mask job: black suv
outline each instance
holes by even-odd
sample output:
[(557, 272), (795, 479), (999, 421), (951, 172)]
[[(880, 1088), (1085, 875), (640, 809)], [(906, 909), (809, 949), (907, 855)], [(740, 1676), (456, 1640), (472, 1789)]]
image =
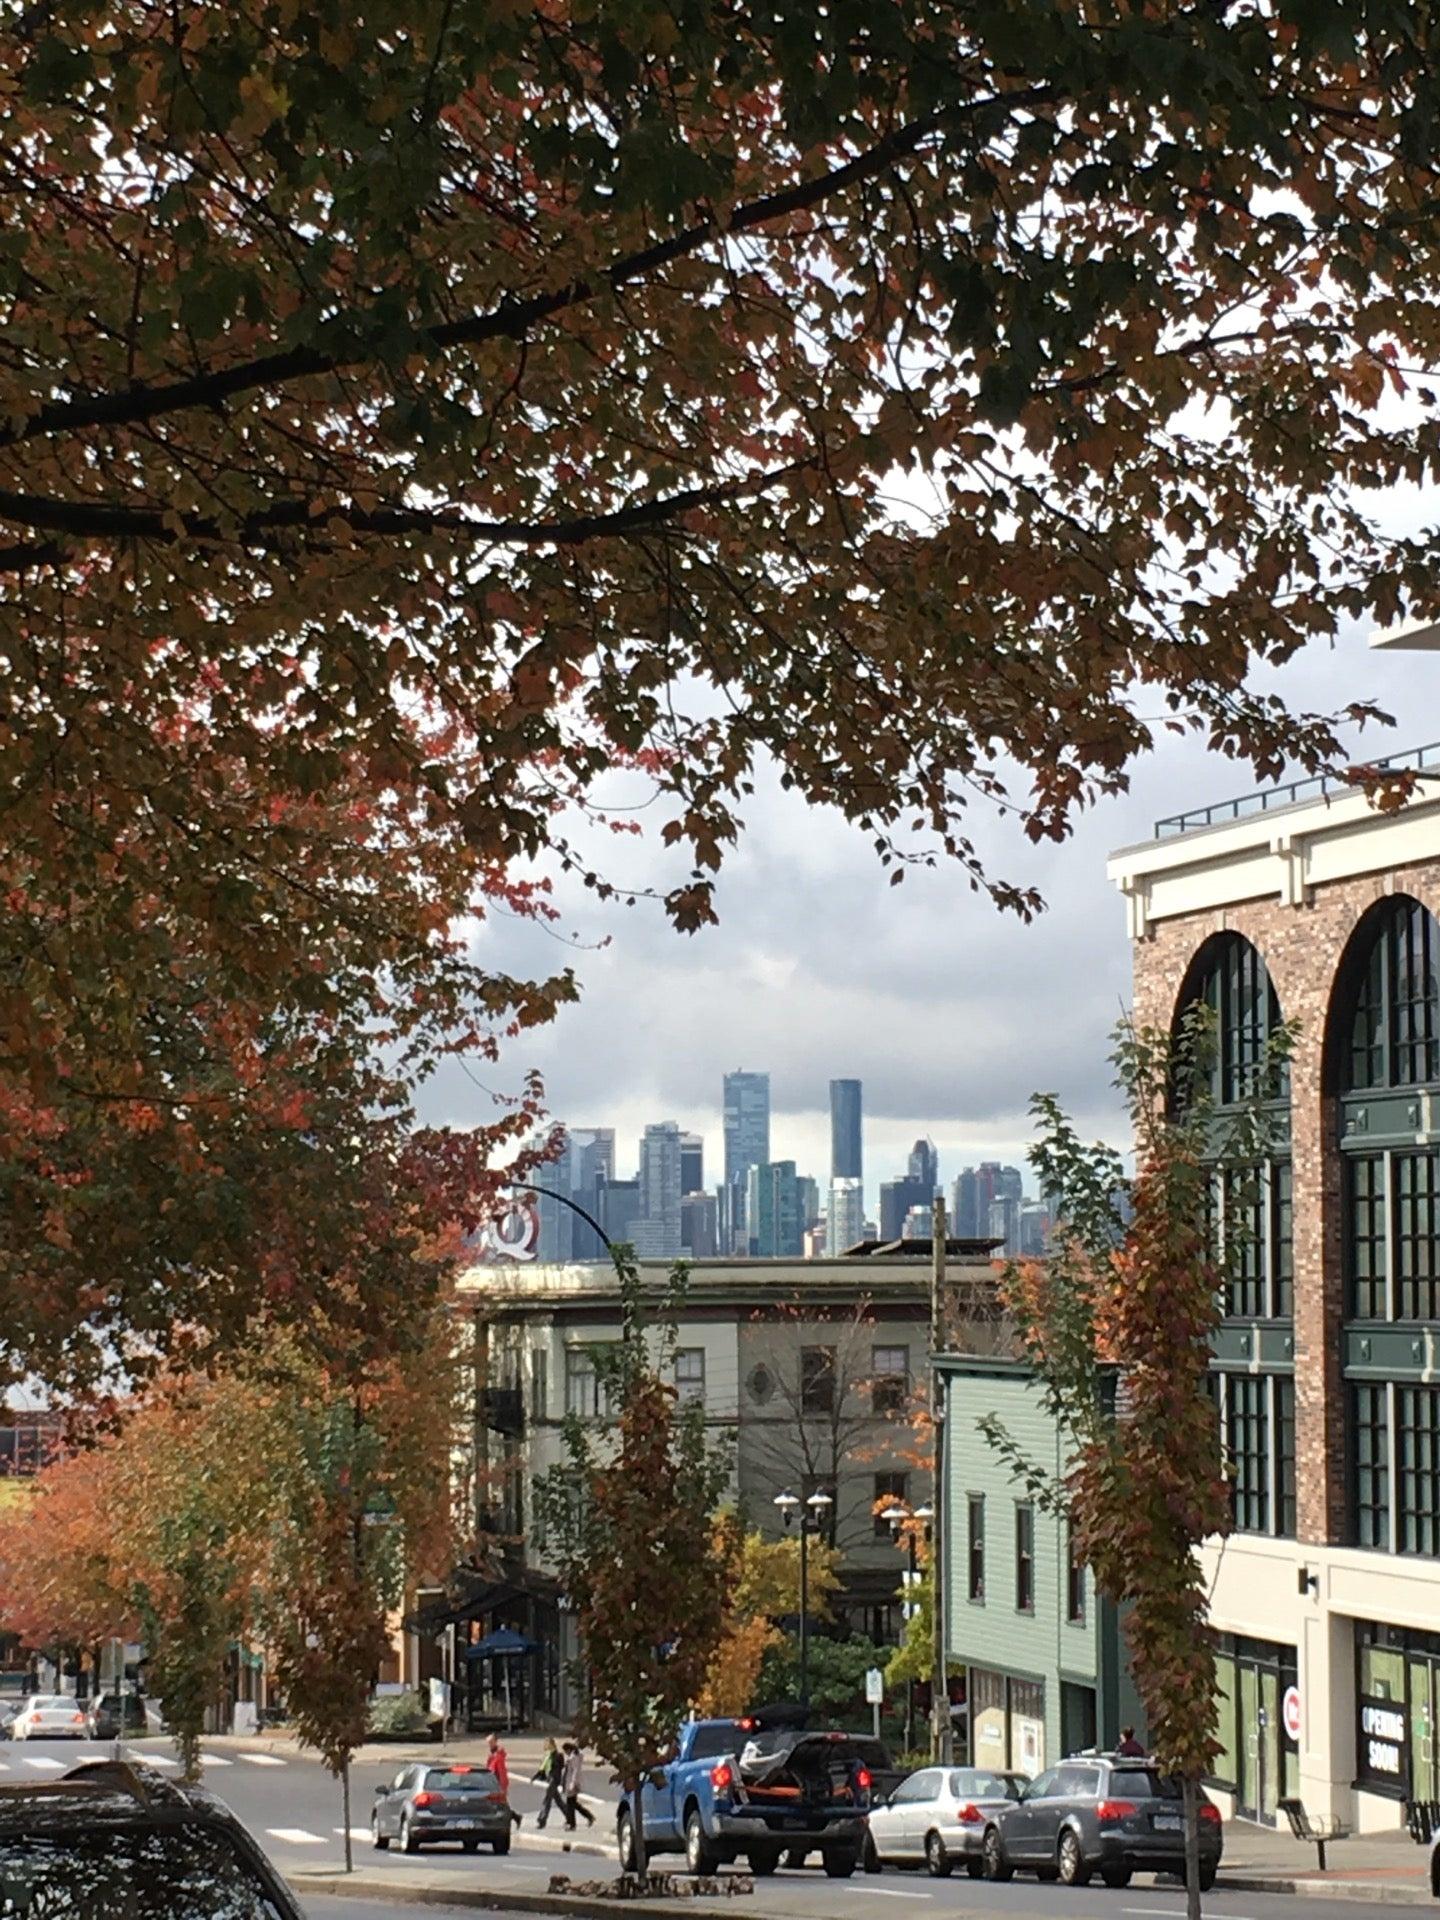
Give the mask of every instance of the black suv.
[[(1019, 1801), (994, 1809), (981, 1842), (987, 1878), (1007, 1881), (1018, 1867), (1072, 1885), (1085, 1885), (1097, 1871), (1108, 1887), (1125, 1887), (1136, 1870), (1184, 1875), (1184, 1830), (1181, 1783), (1143, 1759), (1086, 1755), (1067, 1760), (1032, 1779)], [(1223, 1847), (1219, 1810), (1201, 1794), (1199, 1834), (1199, 1884), (1206, 1891), (1214, 1882)]]
[(83, 1764), (51, 1782), (0, 1788), (0, 1913), (18, 1920), (63, 1914), (67, 1920), (106, 1920), (117, 1911), (117, 1889), (122, 1889), (125, 1920), (304, 1920), (300, 1907), (238, 1820), (204, 1789), (180, 1786), (149, 1767), (100, 1760)]
[(103, 1693), (92, 1700), (86, 1711), (86, 1725), (91, 1739), (103, 1741), (130, 1735), (145, 1736), (150, 1730), (144, 1698), (128, 1690), (123, 1696), (116, 1692)]

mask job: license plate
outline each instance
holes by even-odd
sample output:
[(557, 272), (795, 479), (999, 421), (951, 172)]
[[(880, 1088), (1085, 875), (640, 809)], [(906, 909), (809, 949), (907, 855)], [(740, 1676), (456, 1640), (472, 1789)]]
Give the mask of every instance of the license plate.
[(1163, 1813), (1154, 1815), (1152, 1825), (1158, 1830), (1179, 1830), (1182, 1825), (1181, 1815), (1175, 1814)]

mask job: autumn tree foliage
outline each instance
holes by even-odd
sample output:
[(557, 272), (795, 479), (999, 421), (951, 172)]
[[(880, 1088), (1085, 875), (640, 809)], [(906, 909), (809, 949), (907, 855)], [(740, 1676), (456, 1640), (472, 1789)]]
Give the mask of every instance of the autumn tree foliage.
[(726, 1625), (726, 1583), (733, 1552), (715, 1526), (716, 1509), (731, 1473), (731, 1458), (707, 1440), (701, 1404), (680, 1405), (673, 1381), (676, 1306), (683, 1294), (683, 1268), (672, 1274), (669, 1298), (649, 1322), (641, 1276), (626, 1248), (614, 1252), (622, 1303), (620, 1339), (595, 1350), (595, 1365), (612, 1414), (606, 1425), (569, 1415), (564, 1429), (565, 1457), (536, 1487), (562, 1589), (573, 1608), (581, 1649), (577, 1678), (584, 1703), (577, 1722), (577, 1736), (597, 1750), (630, 1800), (632, 1831), (621, 1865), (645, 1873), (647, 1856), (639, 1787), (670, 1756), (680, 1721), (701, 1692)]
[[(573, 993), (571, 978), (515, 979), (466, 916), (536, 904), (512, 876), (537, 854), (612, 887), (573, 829), (618, 760), (647, 769), (680, 864), (664, 905), (682, 928), (705, 922), (759, 762), (864, 827), (889, 863), (948, 855), (1004, 905), (1031, 912), (1031, 890), (981, 869), (966, 821), (1007, 779), (1027, 832), (1057, 838), (1086, 797), (1117, 788), (1159, 724), (1193, 728), (1262, 772), (1337, 755), (1332, 725), (1249, 690), (1246, 675), (1366, 610), (1440, 612), (1430, 547), (1381, 532), (1368, 503), (1434, 471), (1437, 304), (1429, 3), (1121, 6), (783, 0), (758, 14), (712, 5), (285, 0), (47, 0), (0, 23), (0, 891), (0, 1361), (91, 1380), (124, 1335), (139, 1358), (184, 1326), (231, 1337), (257, 1302), (305, 1321), (338, 1212), (372, 1204), (383, 1226), (421, 1181), (466, 1209), (529, 1123), (526, 1110), (487, 1112), (475, 1141), (415, 1139), (415, 1087), (450, 1050), (485, 1053)], [(384, 1320), (375, 1288), (355, 1302), (362, 1329)]]
[(1203, 1541), (1231, 1531), (1231, 1504), (1209, 1375), (1213, 1341), (1223, 1312), (1226, 1249), (1215, 1242), (1210, 1201), (1220, 1167), (1253, 1167), (1263, 1156), (1268, 1124), (1266, 1098), (1292, 1039), (1283, 1027), (1254, 1069), (1249, 1103), (1221, 1119), (1210, 1095), (1214, 1029), (1207, 1009), (1196, 1005), (1183, 1014), (1173, 1034), (1123, 1025), (1113, 1058), (1135, 1133), (1134, 1177), (1110, 1148), (1084, 1145), (1052, 1096), (1035, 1098), (1040, 1133), (1030, 1157), (1044, 1190), (1059, 1196), (1049, 1260), (1015, 1270), (1007, 1290), (1022, 1350), (1035, 1370), (1040, 1398), (1059, 1425), (1068, 1466), (1060, 1485), (1027, 1457), (993, 1414), (980, 1420), (990, 1439), (1041, 1500), (1068, 1516), (1077, 1557), (1090, 1566), (1097, 1587), (1122, 1609), (1131, 1667), (1156, 1757), (1181, 1775), (1185, 1787), (1187, 1880), (1191, 1915), (1199, 1915), (1198, 1788), (1216, 1756), (1215, 1664), (1206, 1585), (1197, 1551)]
[[(741, 1715), (758, 1704), (756, 1690), (766, 1653), (781, 1645), (785, 1636), (780, 1621), (797, 1616), (800, 1610), (800, 1541), (794, 1535), (768, 1541), (758, 1531), (745, 1529), (734, 1510), (726, 1510), (716, 1521), (716, 1543), (725, 1563), (723, 1627), (694, 1706), (701, 1715)], [(808, 1611), (813, 1622), (832, 1619), (831, 1599), (841, 1585), (838, 1550), (822, 1539), (813, 1539), (807, 1547)]]

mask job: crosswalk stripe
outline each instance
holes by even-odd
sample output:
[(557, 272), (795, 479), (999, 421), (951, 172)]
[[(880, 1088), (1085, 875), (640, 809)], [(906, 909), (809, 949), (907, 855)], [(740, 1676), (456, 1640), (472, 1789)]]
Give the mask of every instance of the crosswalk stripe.
[(325, 1844), (322, 1836), (304, 1829), (291, 1828), (266, 1828), (267, 1836), (291, 1845)]
[[(369, 1828), (353, 1827), (349, 1830), (352, 1841), (369, 1841), (371, 1837)], [(344, 1838), (346, 1829), (337, 1827), (332, 1830), (337, 1837)]]
[(284, 1759), (273, 1755), (262, 1753), (242, 1753), (238, 1757), (250, 1764), (267, 1767), (283, 1767), (286, 1763)]
[(35, 1756), (25, 1755), (23, 1759), (23, 1765), (38, 1771), (63, 1771), (65, 1763), (47, 1756)]
[(203, 1765), (207, 1768), (225, 1768), (233, 1765), (232, 1759), (209, 1753), (202, 1753)]

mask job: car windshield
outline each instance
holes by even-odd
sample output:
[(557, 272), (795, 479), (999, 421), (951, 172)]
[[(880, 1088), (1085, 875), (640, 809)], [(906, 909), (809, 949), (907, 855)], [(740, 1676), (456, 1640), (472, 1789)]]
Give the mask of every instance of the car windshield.
[(493, 1794), (499, 1791), (498, 1780), (492, 1772), (482, 1769), (461, 1767), (444, 1769), (434, 1768), (426, 1772), (425, 1789), (432, 1792)]
[(55, 1831), (0, 1834), (0, 1915), (5, 1920), (125, 1920), (285, 1920), (286, 1910), (277, 1904), (252, 1865), (242, 1857), (227, 1834), (208, 1828), (102, 1826)]
[(1130, 1768), (1113, 1770), (1107, 1790), (1109, 1797), (1138, 1799), (1143, 1798), (1178, 1799), (1182, 1798), (1182, 1787), (1178, 1777), (1161, 1773), (1153, 1769)]
[(689, 1750), (689, 1758), (697, 1760), (725, 1755), (738, 1755), (741, 1744), (741, 1730), (735, 1723), (719, 1723), (711, 1725), (696, 1727)]
[(1019, 1800), (1025, 1783), (1021, 1776), (995, 1772), (961, 1769), (952, 1774), (952, 1789), (957, 1796), (973, 1800)]
[(43, 1710), (60, 1710), (72, 1712), (78, 1711), (78, 1703), (72, 1698), (60, 1696), (49, 1696), (39, 1698), (36, 1703), (37, 1707)]

